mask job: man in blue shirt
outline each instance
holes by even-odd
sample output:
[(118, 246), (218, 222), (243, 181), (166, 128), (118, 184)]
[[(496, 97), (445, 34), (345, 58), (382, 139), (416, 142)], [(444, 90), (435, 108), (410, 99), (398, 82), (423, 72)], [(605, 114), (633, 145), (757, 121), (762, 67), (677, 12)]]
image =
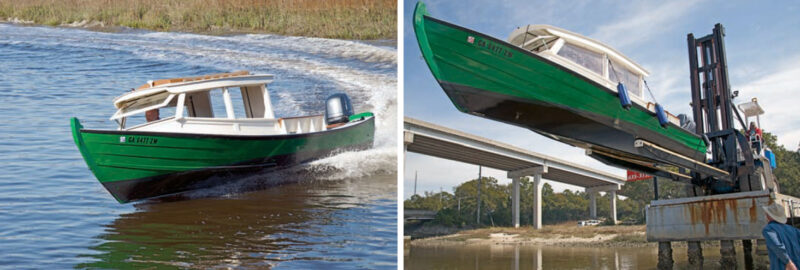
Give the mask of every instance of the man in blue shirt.
[(787, 219), (785, 215), (785, 211), (783, 207), (777, 203), (773, 203), (770, 205), (762, 207), (766, 214), (768, 223), (762, 231), (769, 252), (770, 270), (798, 270), (797, 265), (800, 264), (800, 230), (786, 224)]

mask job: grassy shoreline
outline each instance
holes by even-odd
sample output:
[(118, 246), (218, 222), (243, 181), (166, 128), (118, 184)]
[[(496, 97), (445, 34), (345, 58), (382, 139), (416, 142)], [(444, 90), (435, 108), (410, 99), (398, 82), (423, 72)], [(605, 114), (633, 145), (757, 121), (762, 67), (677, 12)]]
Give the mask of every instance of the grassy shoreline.
[(213, 0), (140, 0), (30, 0), (24, 1), (0, 0), (0, 21), (20, 20), (36, 24), (56, 26), (106, 27), (119, 26), (160, 31), (181, 31), (205, 34), (258, 33), (343, 39), (371, 40), (378, 39), (396, 39), (397, 7), (396, 1), (382, 0)]

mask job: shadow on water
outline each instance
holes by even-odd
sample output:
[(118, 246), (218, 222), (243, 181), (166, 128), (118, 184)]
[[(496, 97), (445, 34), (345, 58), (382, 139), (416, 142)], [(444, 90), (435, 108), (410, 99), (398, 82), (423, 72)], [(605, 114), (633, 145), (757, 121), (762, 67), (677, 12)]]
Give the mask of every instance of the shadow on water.
[(76, 265), (77, 268), (118, 268), (122, 266), (133, 268), (206, 268), (229, 267), (264, 268), (283, 266), (304, 268), (337, 267), (370, 268), (395, 265), (396, 250), (395, 239), (396, 231), (392, 225), (396, 217), (395, 200), (396, 174), (343, 180), (309, 180), (269, 187), (260, 184), (204, 190), (177, 197), (148, 201), (135, 204), (136, 212), (121, 215), (107, 226), (105, 232), (97, 237), (101, 240), (99, 245), (90, 248), (90, 254), (79, 255), (96, 261)]

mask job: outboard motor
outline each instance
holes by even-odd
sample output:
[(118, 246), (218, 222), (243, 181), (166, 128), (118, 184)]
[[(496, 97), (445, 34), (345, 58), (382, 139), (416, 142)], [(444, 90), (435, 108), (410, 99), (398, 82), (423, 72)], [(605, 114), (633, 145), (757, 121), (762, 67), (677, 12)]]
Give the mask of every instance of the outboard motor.
[(349, 117), (354, 114), (353, 109), (351, 102), (349, 98), (346, 94), (342, 93), (337, 93), (330, 96), (326, 99), (326, 104), (325, 119), (326, 125), (329, 125), (341, 123), (346, 123), (349, 121)]

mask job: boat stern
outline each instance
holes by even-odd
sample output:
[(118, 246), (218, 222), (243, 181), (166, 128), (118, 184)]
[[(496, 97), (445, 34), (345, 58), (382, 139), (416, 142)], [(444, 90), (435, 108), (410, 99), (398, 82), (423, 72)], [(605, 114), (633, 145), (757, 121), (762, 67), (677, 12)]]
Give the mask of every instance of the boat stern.
[(356, 140), (350, 148), (353, 150), (365, 150), (374, 147), (375, 120), (375, 115), (371, 112), (363, 112), (356, 114), (349, 116), (349, 122), (359, 122), (364, 121), (364, 123), (359, 123), (358, 129), (363, 130), (356, 133), (358, 134), (364, 133), (364, 136), (353, 136), (350, 138)]

